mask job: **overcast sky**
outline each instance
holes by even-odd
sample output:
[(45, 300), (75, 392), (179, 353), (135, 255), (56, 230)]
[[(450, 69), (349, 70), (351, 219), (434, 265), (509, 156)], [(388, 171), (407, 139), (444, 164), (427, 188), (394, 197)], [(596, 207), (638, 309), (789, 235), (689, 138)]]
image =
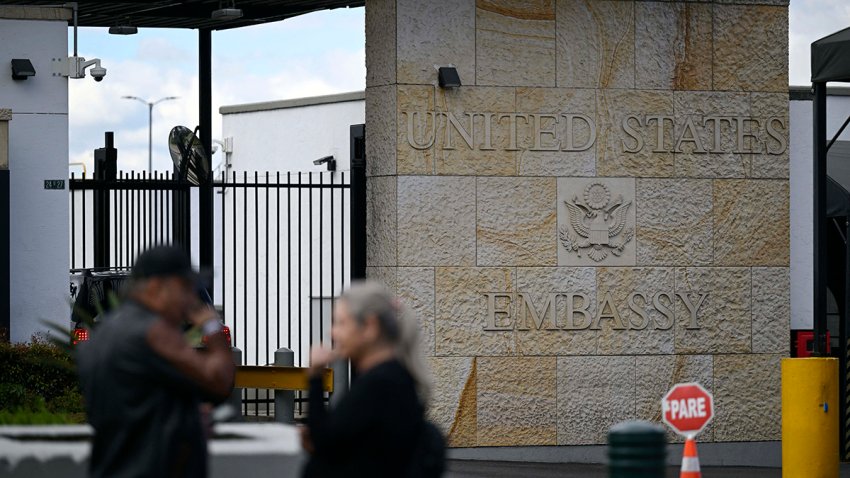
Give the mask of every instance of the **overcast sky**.
[[(168, 96), (178, 96), (179, 100), (163, 102), (154, 108), (153, 149), (154, 170), (171, 170), (171, 161), (167, 148), (167, 135), (174, 125), (184, 125), (193, 129), (197, 124), (197, 32), (193, 30), (140, 29), (138, 35), (126, 36), (107, 35), (106, 29), (84, 28), (79, 31), (79, 56), (100, 58), (108, 73), (104, 81), (97, 83), (90, 78), (70, 80), (70, 162), (85, 162), (91, 172), (92, 150), (103, 145), (104, 131), (115, 131), (120, 170), (147, 170), (148, 124), (147, 106), (135, 101), (120, 98), (126, 94), (153, 101)], [(213, 130), (215, 139), (220, 139), (221, 124), (218, 107), (225, 105), (293, 98), (359, 90), (365, 87), (364, 42), (364, 8), (318, 12), (271, 24), (213, 33)], [(789, 84), (804, 85), (809, 83), (809, 46), (814, 40), (850, 26), (850, 0), (791, 0), (789, 40)], [(219, 164), (221, 153), (216, 153), (213, 160), (214, 167)], [(80, 168), (72, 166), (71, 171), (81, 172)]]

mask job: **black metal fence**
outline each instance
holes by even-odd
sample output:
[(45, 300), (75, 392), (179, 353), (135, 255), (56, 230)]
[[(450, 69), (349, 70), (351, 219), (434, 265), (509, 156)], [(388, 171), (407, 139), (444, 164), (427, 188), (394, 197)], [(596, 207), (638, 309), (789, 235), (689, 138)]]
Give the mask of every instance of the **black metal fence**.
[[(310, 346), (320, 342), (330, 343), (331, 311), (335, 298), (350, 281), (350, 173), (235, 173), (216, 182), (216, 270), (218, 279), (215, 295), (221, 305), (226, 324), (230, 325), (234, 345), (243, 350), (243, 364), (264, 365), (274, 363), (274, 350), (285, 347), (295, 351), (295, 366), (308, 366)], [(253, 413), (261, 413), (269, 408), (271, 393), (263, 391), (263, 396), (246, 396), (243, 403), (258, 403)]]
[[(295, 351), (295, 366), (307, 366), (310, 346), (319, 342), (330, 342), (331, 311), (335, 298), (351, 280), (351, 174), (347, 172), (299, 173), (243, 173), (220, 174), (214, 182), (214, 243), (215, 257), (212, 293), (226, 323), (231, 329), (233, 345), (241, 349), (244, 365), (265, 365), (274, 362), (274, 350), (285, 347)], [(189, 250), (197, 264), (198, 238), (197, 188), (173, 180), (170, 174), (119, 174), (115, 181), (72, 177), (70, 181), (70, 206), (71, 268), (128, 268), (140, 252), (155, 245), (172, 243), (182, 234), (189, 238)], [(272, 397), (267, 391), (261, 396), (252, 392), (242, 400), (256, 414), (269, 410)]]
[(128, 268), (139, 253), (152, 246), (173, 243), (175, 210), (183, 210), (179, 205), (191, 194), (190, 185), (173, 181), (171, 173), (129, 173), (119, 172), (115, 180), (88, 179), (84, 173), (80, 178), (72, 174), (69, 184), (71, 269), (100, 268)]

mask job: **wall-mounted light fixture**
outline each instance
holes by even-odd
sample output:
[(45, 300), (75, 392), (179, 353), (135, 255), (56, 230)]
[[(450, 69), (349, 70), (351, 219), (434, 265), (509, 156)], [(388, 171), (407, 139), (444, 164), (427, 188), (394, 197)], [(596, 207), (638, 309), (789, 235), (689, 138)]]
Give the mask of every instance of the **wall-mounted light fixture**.
[[(211, 19), (222, 20), (233, 20), (241, 18), (243, 15), (243, 11), (236, 7), (235, 0), (228, 2), (219, 2), (219, 8), (213, 11), (211, 15)], [(230, 5), (225, 6), (224, 3), (228, 3)]]
[(327, 163), (327, 171), (336, 171), (336, 161), (332, 155), (331, 156), (327, 156), (313, 161), (313, 164), (318, 166), (322, 164)]
[(35, 76), (36, 72), (30, 60), (28, 59), (11, 59), (12, 73), (12, 78), (15, 80), (26, 80), (28, 77)]
[(136, 26), (128, 25), (117, 25), (109, 28), (109, 34), (118, 35), (133, 35), (138, 33), (138, 29)]
[(454, 66), (438, 67), (438, 83), (441, 88), (455, 88), (461, 86), (461, 81), (458, 72)]

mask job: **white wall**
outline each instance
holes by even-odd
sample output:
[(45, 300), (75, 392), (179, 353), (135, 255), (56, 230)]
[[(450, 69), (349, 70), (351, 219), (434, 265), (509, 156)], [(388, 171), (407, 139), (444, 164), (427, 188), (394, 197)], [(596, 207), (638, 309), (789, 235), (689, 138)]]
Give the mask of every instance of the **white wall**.
[[(812, 150), (813, 146), (812, 123), (812, 101), (790, 101), (790, 143), (791, 245), (791, 329), (811, 329), (813, 325), (812, 318), (813, 314), (812, 229), (813, 201)], [(850, 96), (828, 96), (827, 111), (827, 138), (831, 139), (850, 114)], [(850, 128), (841, 134), (840, 140), (850, 140)]]
[[(52, 59), (68, 57), (67, 24), (63, 21), (0, 20), (0, 108), (12, 108), (13, 118), (10, 123), (11, 243), (11, 335), (12, 341), (26, 341), (36, 332), (46, 330), (41, 320), (68, 325), (69, 309), (68, 303), (69, 275), (68, 190), (62, 190), (43, 190), (44, 179), (67, 179), (68, 161), (68, 81), (66, 77), (52, 75)], [(29, 58), (36, 71), (36, 76), (22, 81), (11, 80), (10, 60), (14, 58)]]
[[(222, 198), (225, 206), (225, 266), (222, 274), (222, 258), (220, 252), (215, 257), (215, 303), (224, 305), (225, 322), (235, 331), (236, 345), (246, 353), (244, 359), (247, 364), (266, 364), (273, 360), (273, 352), (279, 344), (295, 350), (297, 366), (307, 364), (312, 316), (316, 315), (318, 297), (337, 296), (348, 282), (350, 251), (347, 235), (350, 228), (348, 207), (350, 199), (349, 193), (336, 189), (333, 197), (335, 237), (331, 243), (330, 192), (306, 189), (290, 189), (270, 190), (268, 203), (263, 189), (255, 199), (253, 190), (232, 189), (224, 196), (215, 196), (216, 217), (221, 217)], [(347, 184), (350, 167), (350, 125), (365, 123), (365, 101), (359, 100), (223, 114), (222, 138), (233, 138), (229, 183), (233, 172), (237, 172), (237, 182), (243, 182), (243, 172), (248, 172), (248, 182), (254, 182), (254, 172), (259, 171), (259, 183), (266, 183), (265, 172), (270, 172), (270, 182), (276, 182), (276, 172), (281, 172), (280, 181), (286, 182), (286, 172), (296, 172), (290, 177), (293, 183), (299, 182), (297, 172), (320, 172), (328, 170), (326, 165), (315, 166), (312, 161), (332, 154), (337, 159), (337, 171), (332, 180), (339, 185), (344, 173)], [(314, 215), (312, 221), (312, 238), (309, 234), (311, 196), (314, 213), (323, 204), (322, 235), (319, 238), (320, 222)], [(321, 317), (323, 340), (329, 341), (330, 316), (326, 308)], [(319, 341), (319, 318), (312, 319), (313, 340)], [(216, 251), (221, 251), (222, 231), (216, 223)], [(275, 104), (310, 103), (310, 99), (276, 102)], [(218, 165), (223, 156), (221, 150), (214, 155), (213, 164)], [(324, 184), (330, 183), (330, 174), (322, 174)], [(300, 179), (305, 185), (310, 179), (304, 173)], [(312, 182), (319, 183), (319, 176), (313, 173)], [(322, 274), (318, 273), (320, 256), (322, 261)], [(277, 227), (278, 203), (281, 224)], [(290, 316), (293, 323), (291, 328), (286, 324)], [(297, 217), (300, 211), (303, 220), (299, 223)], [(224, 111), (242, 108), (224, 107)], [(252, 110), (258, 105), (246, 105)], [(247, 209), (247, 221), (242, 220)], [(257, 271), (255, 256), (260, 266)], [(233, 234), (236, 228), (235, 247)]]
[[(312, 161), (332, 154), (337, 161), (337, 171), (350, 170), (349, 139), (349, 126), (365, 123), (365, 100), (353, 101), (222, 115), (222, 137), (233, 137), (232, 170), (241, 171), (326, 171), (326, 166), (314, 166)], [(214, 156), (214, 165), (221, 161), (221, 150)]]

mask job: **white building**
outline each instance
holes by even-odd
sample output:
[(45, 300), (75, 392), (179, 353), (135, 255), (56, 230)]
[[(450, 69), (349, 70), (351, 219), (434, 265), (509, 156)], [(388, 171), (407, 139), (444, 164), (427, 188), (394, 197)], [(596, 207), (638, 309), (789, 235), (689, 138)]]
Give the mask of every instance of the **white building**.
[[(227, 153), (231, 171), (322, 171), (327, 169), (324, 165), (315, 166), (311, 161), (331, 155), (336, 159), (338, 172), (350, 170), (349, 125), (365, 123), (365, 93), (355, 92), (305, 98), (228, 106), (221, 107), (222, 121), (222, 137), (233, 145), (231, 152)], [(216, 157), (214, 164), (222, 160)]]
[[(0, 7), (0, 64), (5, 65), (0, 76), (0, 109), (11, 109), (8, 143), (10, 180), (10, 339), (17, 342), (29, 340), (34, 333), (46, 330), (44, 321), (67, 325), (69, 252), (67, 175), (68, 167), (68, 77), (54, 74), (57, 60), (68, 60), (68, 20), (72, 11), (62, 8)], [(28, 59), (34, 68), (36, 75), (23, 79), (12, 79), (11, 59)], [(45, 180), (63, 180), (63, 189), (45, 189)], [(6, 147), (0, 137), (0, 147)]]
[[(224, 231), (216, 221), (215, 302), (223, 307), (225, 320), (234, 330), (235, 345), (244, 350), (244, 363), (261, 365), (274, 361), (272, 353), (279, 345), (291, 348), (296, 354), (295, 365), (306, 364), (310, 341), (330, 341), (331, 298), (337, 296), (348, 282), (350, 250), (348, 238), (350, 197), (346, 189), (318, 189), (306, 187), (240, 188), (227, 188), (215, 198), (216, 217), (224, 217)], [(350, 126), (365, 123), (365, 103), (363, 91), (316, 97), (221, 107), (223, 141), (213, 159), (217, 182), (221, 181), (222, 171), (226, 171), (226, 182), (271, 183), (350, 183)], [(314, 161), (332, 156), (336, 162), (336, 172), (329, 172), (327, 163), (316, 165)]]

